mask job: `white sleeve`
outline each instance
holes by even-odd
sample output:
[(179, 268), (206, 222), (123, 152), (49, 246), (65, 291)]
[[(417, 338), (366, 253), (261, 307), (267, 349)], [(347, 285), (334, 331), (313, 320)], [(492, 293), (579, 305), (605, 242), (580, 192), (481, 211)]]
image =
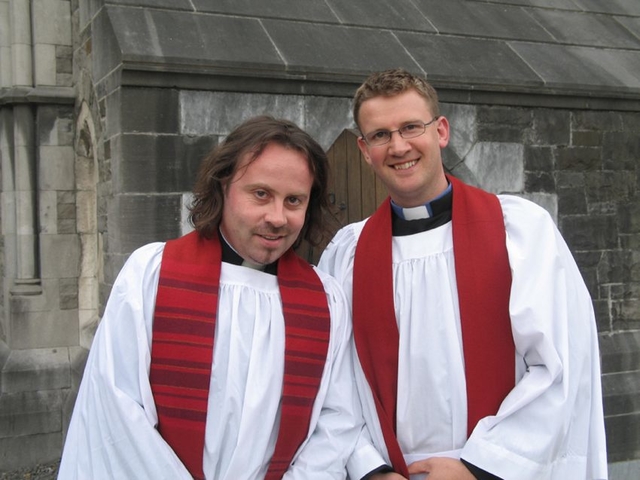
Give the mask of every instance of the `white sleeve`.
[(132, 254), (117, 277), (90, 350), (66, 439), (58, 476), (60, 480), (84, 479), (103, 480), (122, 478), (180, 480), (192, 477), (155, 428), (157, 417), (149, 382), (151, 330), (159, 267), (164, 244), (156, 243), (143, 247)]
[[(347, 299), (349, 320), (352, 294), (353, 261), (357, 237), (365, 222), (361, 222), (348, 226), (340, 230), (332, 240), (323, 253), (319, 263), (318, 268), (333, 276), (341, 286)], [(358, 480), (375, 469), (387, 463), (372, 443), (366, 424), (358, 436), (356, 445), (347, 463), (347, 470), (350, 479)], [(351, 356), (355, 357), (355, 347), (351, 338), (350, 343), (352, 351)]]
[(507, 245), (513, 280), (509, 305), (516, 351), (516, 386), (505, 399), (496, 415), (485, 418), (478, 423), (462, 452), (461, 458), (504, 479), (532, 480), (570, 478), (607, 479), (597, 328), (591, 299), (573, 257), (553, 222), (545, 211), (530, 202), (514, 197), (501, 197), (507, 234)]
[[(346, 475), (346, 464), (358, 441), (363, 425), (361, 407), (354, 383), (352, 353), (352, 335), (350, 311), (342, 290), (334, 279), (319, 271), (328, 294), (332, 328), (326, 370), (319, 395), (316, 401), (319, 413), (311, 434), (299, 451), (283, 479), (287, 480), (344, 479)], [(365, 472), (369, 472), (385, 462), (380, 462)]]

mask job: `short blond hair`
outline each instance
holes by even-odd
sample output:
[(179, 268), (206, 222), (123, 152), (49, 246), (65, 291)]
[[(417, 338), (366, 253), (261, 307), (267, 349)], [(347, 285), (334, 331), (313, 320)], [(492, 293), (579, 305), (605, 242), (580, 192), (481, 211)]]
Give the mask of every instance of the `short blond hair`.
[(423, 78), (413, 74), (402, 68), (397, 68), (374, 73), (369, 76), (357, 90), (354, 96), (353, 111), (353, 118), (359, 126), (359, 112), (362, 105), (365, 101), (378, 96), (394, 96), (413, 89), (425, 99), (434, 116), (440, 116), (438, 97), (436, 90)]

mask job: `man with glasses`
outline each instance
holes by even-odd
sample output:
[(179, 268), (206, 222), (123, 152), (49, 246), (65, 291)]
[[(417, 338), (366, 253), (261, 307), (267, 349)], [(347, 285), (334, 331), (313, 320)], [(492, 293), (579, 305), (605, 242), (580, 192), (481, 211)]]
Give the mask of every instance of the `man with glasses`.
[[(607, 469), (597, 333), (591, 299), (570, 251), (547, 212), (533, 203), (515, 196), (490, 194), (445, 174), (440, 151), (448, 145), (450, 130), (447, 118), (440, 115), (436, 91), (423, 79), (401, 69), (372, 74), (355, 93), (354, 118), (362, 135), (357, 141), (364, 158), (388, 189), (389, 197), (370, 218), (340, 229), (322, 256), (319, 267), (337, 277), (352, 304), (357, 360), (356, 379), (368, 428), (359, 441), (372, 443), (396, 472), (412, 479), (444, 480), (485, 479), (607, 479)], [(354, 454), (349, 463), (351, 477), (357, 478), (363, 462)]]

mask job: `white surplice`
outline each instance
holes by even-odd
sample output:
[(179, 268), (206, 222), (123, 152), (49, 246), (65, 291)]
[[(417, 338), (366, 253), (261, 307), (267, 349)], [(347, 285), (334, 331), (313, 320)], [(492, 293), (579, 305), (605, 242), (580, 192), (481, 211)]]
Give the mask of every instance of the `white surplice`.
[[(533, 203), (515, 196), (499, 195), (505, 223), (508, 255), (513, 278), (509, 307), (516, 350), (516, 386), (502, 403), (497, 414), (481, 419), (468, 440), (465, 377), (451, 222), (432, 230), (408, 236), (392, 237), (394, 299), (400, 337), (398, 374), (397, 429), (399, 443), (407, 463), (434, 456), (460, 457), (506, 480), (590, 480), (607, 478), (607, 467), (597, 330), (591, 299), (570, 251), (547, 212)], [(342, 228), (322, 255), (319, 267), (340, 280), (349, 299), (352, 295), (353, 260), (356, 243), (366, 220)], [(362, 397), (364, 414), (374, 445), (388, 457), (369, 387), (358, 363), (356, 370), (358, 388)]]
[[(154, 243), (140, 248), (131, 255), (116, 280), (90, 351), (66, 440), (59, 475), (59, 480), (154, 479), (178, 480), (191, 478), (187, 470), (156, 429), (157, 415), (149, 382), (150, 352), (153, 314), (163, 243)], [(283, 378), (285, 330), (277, 277), (245, 267), (222, 263), (212, 376), (205, 434), (204, 470), (207, 480), (256, 480), (264, 477), (276, 443)], [(362, 417), (353, 379), (350, 315), (343, 293), (335, 280), (319, 272), (326, 290), (332, 320), (327, 362), (313, 409), (309, 433), (284, 479), (343, 479), (346, 474), (344, 465), (356, 442), (362, 427)]]

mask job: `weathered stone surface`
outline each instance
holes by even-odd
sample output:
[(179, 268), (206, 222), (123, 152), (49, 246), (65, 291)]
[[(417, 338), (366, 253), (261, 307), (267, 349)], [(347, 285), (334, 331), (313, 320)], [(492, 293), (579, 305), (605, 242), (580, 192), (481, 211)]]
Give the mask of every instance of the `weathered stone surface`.
[(234, 15), (253, 16), (260, 16), (278, 18), (300, 20), (305, 20), (315, 22), (337, 22), (338, 19), (331, 9), (336, 7), (330, 1), (331, 7), (326, 2), (318, 2), (314, 0), (303, 0), (292, 2), (285, 0), (276, 0), (268, 2), (256, 2), (249, 0), (218, 0), (214, 2), (207, 0), (191, 0), (197, 11), (203, 12), (222, 13)]
[(126, 192), (168, 192), (191, 191), (195, 180), (197, 171), (203, 159), (216, 142), (216, 138), (198, 137), (188, 137), (168, 135), (123, 135), (119, 140), (122, 159), (114, 179), (117, 191)]
[(473, 173), (479, 184), (484, 188), (494, 193), (521, 192), (524, 186), (523, 149), (522, 145), (511, 143), (477, 143), (466, 158), (465, 163)]
[(615, 217), (611, 215), (607, 216), (591, 216), (574, 215), (564, 217), (561, 221), (561, 229), (565, 239), (573, 251), (584, 250), (591, 250), (612, 249), (617, 248), (617, 229), (615, 223)]
[(34, 392), (70, 388), (69, 356), (67, 348), (46, 348), (43, 349), (13, 350), (10, 355), (2, 370), (2, 394), (13, 394), (23, 392)]
[(26, 465), (35, 465), (41, 463), (47, 463), (59, 460), (62, 447), (62, 431), (51, 433), (45, 433), (0, 439), (0, 459), (1, 471), (5, 471), (9, 472), (23, 467)]
[(524, 190), (532, 192), (546, 192), (550, 193), (555, 191), (555, 180), (551, 172), (525, 172)]
[(304, 102), (302, 97), (261, 94), (194, 91), (181, 91), (180, 96), (180, 133), (184, 135), (196, 136), (207, 135), (226, 135), (241, 123), (251, 117), (267, 114), (277, 118), (286, 118), (304, 128)]
[(602, 165), (600, 150), (601, 149), (589, 147), (570, 147), (566, 148), (558, 148), (556, 156), (557, 160), (557, 169), (564, 170), (587, 171), (600, 169)]
[(179, 92), (172, 89), (129, 88), (123, 89), (118, 100), (121, 111), (120, 115), (121, 123), (121, 132), (135, 132), (159, 134), (166, 133), (178, 133), (179, 118), (178, 105)]
[[(346, 2), (339, 0), (326, 0), (342, 23), (356, 25), (385, 28), (396, 28), (400, 30), (415, 30), (434, 33), (438, 30), (433, 25), (410, 0), (399, 0), (391, 4), (384, 2), (369, 2), (365, 3), (355, 2)], [(312, 0), (303, 3), (317, 3)]]
[(479, 2), (467, 2), (459, 0), (450, 0), (444, 3), (436, 0), (417, 0), (416, 4), (427, 18), (434, 24), (440, 34), (460, 34), (473, 36), (484, 32), (491, 31), (493, 37), (537, 41), (548, 41), (551, 37), (540, 24), (531, 18), (523, 9), (510, 5), (496, 5)]
[(533, 111), (532, 126), (527, 133), (530, 138), (531, 145), (565, 146), (569, 144), (571, 136), (570, 123), (570, 113), (566, 111), (547, 109), (537, 109)]
[[(540, 85), (540, 79), (510, 48), (501, 42), (495, 40), (477, 39), (470, 41), (464, 38), (445, 36), (432, 36), (420, 34), (400, 32), (395, 34), (401, 43), (427, 74), (427, 78), (437, 84), (441, 82), (446, 85), (446, 79), (460, 77), (471, 83), (478, 83), (492, 85), (503, 85), (507, 83), (515, 83), (521, 85)], [(406, 62), (403, 61), (396, 66), (405, 66)], [(379, 60), (376, 70), (383, 65)], [(450, 61), (453, 57), (457, 61)]]
[(594, 131), (574, 131), (572, 133), (571, 146), (596, 147), (602, 145), (602, 133)]
[(640, 132), (628, 133), (630, 132), (605, 132), (603, 139), (603, 146), (604, 168), (614, 170), (625, 170), (632, 174), (637, 171), (637, 167), (640, 160)]
[[(413, 58), (401, 47), (396, 37), (386, 30), (374, 29), (357, 29), (331, 25), (286, 22), (275, 20), (263, 20), (262, 23), (275, 44), (287, 67), (287, 71), (292, 74), (302, 74), (307, 72), (336, 75), (341, 73), (364, 76), (371, 71), (402, 67), (414, 71), (421, 71)], [(408, 49), (411, 54), (413, 49), (409, 45)]]
[(611, 462), (620, 462), (634, 459), (640, 457), (640, 414), (638, 413), (608, 417), (605, 427), (606, 431), (608, 460)]
[(545, 9), (531, 9), (532, 15), (549, 33), (561, 43), (587, 45), (598, 47), (613, 47), (632, 49), (640, 49), (640, 39), (629, 31), (619, 29), (616, 19), (612, 17), (589, 13), (581, 15), (576, 15), (572, 12), (568, 11)]
[(175, 238), (180, 235), (180, 209), (181, 195), (177, 194), (155, 195), (134, 194), (116, 195), (109, 208), (109, 214), (110, 222), (117, 222), (117, 228), (110, 228), (108, 233), (110, 250), (114, 253), (129, 254), (135, 249), (147, 243)]
[(184, 65), (193, 70), (194, 65), (205, 64), (217, 65), (222, 67), (230, 65), (259, 67), (266, 70), (273, 69), (281, 70), (284, 66), (283, 61), (261, 22), (254, 18), (241, 17), (237, 16), (197, 15), (188, 12), (114, 7), (106, 9), (125, 59), (139, 61), (164, 63), (168, 59), (175, 63)]
[(640, 410), (640, 377), (634, 372), (625, 372), (621, 373), (603, 375), (603, 392), (604, 410), (606, 416), (629, 414), (634, 412)]
[(618, 91), (622, 92), (637, 90), (640, 86), (640, 52), (634, 51), (614, 51), (597, 48), (566, 46), (531, 43), (511, 42), (510, 45), (527, 63), (544, 82), (550, 88), (559, 87), (572, 88), (578, 90), (589, 90), (587, 89)]

